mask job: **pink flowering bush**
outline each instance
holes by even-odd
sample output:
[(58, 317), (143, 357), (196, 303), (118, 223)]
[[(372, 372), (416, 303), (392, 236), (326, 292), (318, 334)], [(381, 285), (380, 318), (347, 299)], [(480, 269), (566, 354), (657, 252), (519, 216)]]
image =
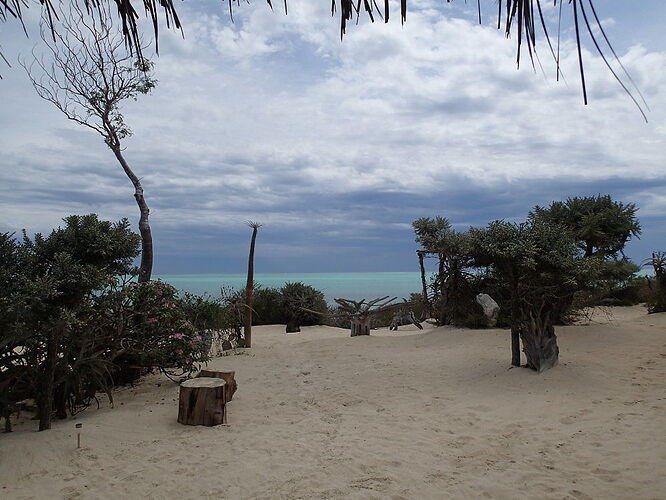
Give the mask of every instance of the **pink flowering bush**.
[(131, 355), (132, 361), (143, 367), (160, 369), (172, 377), (185, 376), (197, 370), (200, 363), (209, 360), (206, 344), (189, 319), (182, 300), (178, 297), (176, 289), (170, 285), (160, 281), (134, 283), (125, 289), (131, 306), (131, 317), (125, 333), (126, 344)]

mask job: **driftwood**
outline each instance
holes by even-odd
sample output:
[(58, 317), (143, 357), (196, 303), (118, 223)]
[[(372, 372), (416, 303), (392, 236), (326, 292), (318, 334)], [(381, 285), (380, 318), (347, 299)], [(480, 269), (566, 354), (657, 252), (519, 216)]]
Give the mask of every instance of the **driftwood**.
[(224, 379), (209, 377), (198, 377), (183, 382), (180, 387), (178, 422), (187, 425), (197, 425), (212, 426), (226, 423), (226, 395), (225, 391), (226, 383)]
[(357, 336), (370, 335), (370, 330), (372, 317), (378, 314), (404, 307), (406, 303), (399, 303), (391, 304), (397, 297), (389, 298), (389, 296), (385, 296), (368, 301), (365, 298), (360, 301), (355, 301), (350, 299), (336, 298), (334, 300), (340, 307), (341, 312), (337, 314), (324, 313), (304, 308), (300, 308), (304, 311), (331, 318), (342, 318), (349, 319), (351, 324), (351, 337)]
[(416, 318), (412, 310), (407, 311), (398, 311), (394, 316), (389, 327), (389, 330), (396, 331), (398, 330), (399, 326), (410, 323), (414, 325), (419, 329), (422, 330), (423, 328), (420, 321), (416, 319)]
[(226, 402), (232, 401), (233, 395), (237, 389), (237, 383), (235, 379), (235, 371), (218, 371), (202, 369), (196, 377), (196, 378), (203, 377), (218, 378), (222, 379), (226, 382), (225, 391), (226, 398)]
[(533, 369), (539, 373), (551, 368), (558, 363), (559, 353), (556, 336), (551, 318), (550, 312), (541, 307), (536, 311), (528, 311), (524, 316), (520, 324), (520, 335), (527, 360), (527, 367)]

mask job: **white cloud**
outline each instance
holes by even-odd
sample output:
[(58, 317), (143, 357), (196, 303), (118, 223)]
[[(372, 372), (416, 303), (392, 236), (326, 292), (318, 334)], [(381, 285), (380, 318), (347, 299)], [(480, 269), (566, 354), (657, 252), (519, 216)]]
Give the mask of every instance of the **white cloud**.
[[(155, 222), (173, 228), (204, 221), (224, 227), (252, 217), (290, 229), (310, 223), (345, 238), (345, 199), (336, 210), (334, 199), (354, 193), (388, 192), (446, 196), (463, 188), (494, 191), (530, 183), (603, 181), (610, 178), (647, 179), (664, 177), (666, 81), (666, 54), (635, 46), (621, 57), (653, 108), (647, 126), (596, 54), (585, 51), (586, 76), (591, 102), (587, 108), (581, 102), (575, 46), (571, 40), (562, 41), (562, 66), (568, 84), (554, 82), (554, 66), (544, 44), (538, 53), (549, 77), (531, 71), (527, 57), (515, 71), (515, 43), (493, 28), (446, 15), (450, 8), (435, 2), (411, 2), (407, 23), (401, 27), (396, 14), (389, 24), (360, 22), (340, 42), (338, 25), (323, 2), (291, 2), (288, 17), (258, 2), (235, 9), (236, 23), (232, 25), (219, 5), (204, 13), (202, 5), (191, 0), (179, 8), (186, 35), (161, 30), (160, 57), (156, 59), (159, 84), (153, 95), (127, 104), (125, 114), (136, 135), (127, 142), (127, 157), (143, 180)], [(0, 139), (0, 173), (4, 186), (1, 227), (47, 227), (66, 213), (89, 207), (111, 218), (134, 213), (131, 188), (100, 139), (70, 124), (34, 96), (16, 69), (2, 91), (11, 95), (10, 103), (0, 111), (0, 123), (6, 131)], [(303, 216), (298, 200), (329, 199), (328, 209)], [(27, 202), (34, 193), (56, 193), (39, 208)], [(645, 197), (651, 207), (662, 207), (661, 198), (655, 194)], [(372, 211), (383, 210), (371, 202), (365, 223), (372, 224)], [(404, 230), (405, 221), (394, 220)], [(551, 193), (554, 199), (567, 193)], [(11, 51), (22, 43), (12, 42)]]

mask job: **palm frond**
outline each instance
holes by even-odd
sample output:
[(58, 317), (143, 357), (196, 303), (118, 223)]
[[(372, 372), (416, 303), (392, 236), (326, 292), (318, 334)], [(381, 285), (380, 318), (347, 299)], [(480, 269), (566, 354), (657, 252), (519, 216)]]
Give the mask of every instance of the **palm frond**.
[[(533, 67), (539, 41), (536, 30), (538, 24), (556, 64), (556, 79), (560, 79), (560, 42), (562, 10), (566, 3), (572, 8), (582, 94), (584, 103), (588, 103), (588, 97), (582, 48), (581, 33), (587, 32), (596, 50), (617, 81), (632, 100), (646, 120), (647, 103), (637, 86), (620, 60), (607, 37), (592, 0), (553, 0), (553, 6), (559, 9), (557, 49), (554, 48), (543, 17), (542, 4), (545, 0), (491, 0), (497, 2), (497, 26), (500, 30), (503, 24), (507, 38), (516, 33), (516, 59), (519, 66), (525, 45)], [(142, 58), (142, 49), (138, 25), (139, 15), (135, 6), (142, 3), (146, 14), (151, 20), (156, 41), (156, 51), (159, 52), (158, 39), (160, 9), (167, 28), (182, 30), (181, 23), (172, 0), (84, 0), (84, 4), (89, 15), (94, 16), (103, 4), (115, 3), (121, 23), (122, 32), (128, 47)], [(341, 39), (346, 34), (348, 22), (358, 22), (362, 12), (374, 23), (376, 15), (386, 22), (390, 20), (390, 8), (388, 0), (380, 7), (375, 0), (359, 0), (331, 0), (331, 14), (335, 15), (339, 10)], [(27, 0), (0, 0), (0, 22), (12, 17), (23, 22), (23, 9), (28, 7)], [(39, 0), (49, 21), (52, 34), (58, 19), (53, 0)], [(407, 18), (407, 0), (400, 0), (400, 19), (403, 24)], [(618, 64), (627, 80), (627, 85), (612, 67), (610, 60)], [(240, 0), (227, 0), (232, 22), (234, 6), (240, 6)], [(478, 19), (481, 23), (481, 0), (477, 0)], [(595, 30), (599, 32), (604, 43), (599, 43)], [(284, 0), (285, 15), (287, 12), (287, 0)], [(634, 92), (639, 96), (641, 103), (634, 97)], [(272, 0), (266, 0), (272, 10)], [(611, 58), (606, 54), (606, 50), (610, 51)], [(586, 12), (589, 6), (591, 16)], [(448, 4), (454, 0), (445, 0)]]

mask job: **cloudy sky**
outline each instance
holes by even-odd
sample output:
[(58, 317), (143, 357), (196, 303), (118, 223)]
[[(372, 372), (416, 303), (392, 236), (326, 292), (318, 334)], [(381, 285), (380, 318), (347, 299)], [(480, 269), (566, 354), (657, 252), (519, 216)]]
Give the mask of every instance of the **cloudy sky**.
[[(475, 2), (449, 4), (441, 0), (410, 0), (407, 24), (400, 26), (396, 1), (390, 24), (359, 22), (340, 42), (338, 18), (331, 18), (329, 0), (290, 0), (288, 16), (258, 0), (237, 7), (233, 24), (221, 2), (189, 0), (177, 4), (185, 35), (161, 29), (159, 57), (154, 57), (159, 84), (152, 95), (128, 103), (122, 110), (135, 135), (126, 142), (126, 157), (143, 182), (152, 213), (157, 273), (244, 272), (250, 231), (244, 220), (262, 221), (256, 261), (258, 272), (408, 271), (417, 269), (410, 222), (418, 217), (443, 215), (461, 230), (497, 219), (522, 220), (532, 206), (577, 195), (612, 194), (616, 199), (637, 204), (644, 231), (641, 240), (629, 243), (628, 254), (639, 262), (655, 249), (666, 249), (666, 47), (666, 1), (642, 0), (639, 5), (621, 0), (596, 0), (595, 4), (618, 54), (645, 96), (651, 109), (648, 125), (585, 40), (585, 59), (590, 105), (582, 104), (569, 10), (565, 11), (562, 47), (564, 82), (556, 83), (554, 65), (542, 43), (539, 53), (545, 72), (533, 71), (528, 59), (516, 70), (515, 43), (494, 28), (494, 1), (486, 0), (484, 26), (475, 25)], [(95, 212), (108, 219), (138, 218), (130, 184), (101, 138), (69, 121), (35, 95), (20, 67), (0, 67), (0, 231), (48, 231), (66, 215)], [(0, 43), (11, 62), (20, 54), (28, 55), (37, 38), (35, 19), (37, 7), (27, 15), (31, 38), (27, 40), (14, 21), (0, 25)], [(548, 1), (547, 18), (557, 18)]]

